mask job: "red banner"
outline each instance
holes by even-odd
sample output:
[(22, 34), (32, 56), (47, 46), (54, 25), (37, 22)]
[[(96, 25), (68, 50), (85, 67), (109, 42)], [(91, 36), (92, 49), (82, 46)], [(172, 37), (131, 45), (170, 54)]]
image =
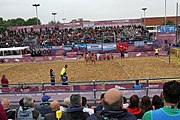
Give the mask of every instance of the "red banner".
[(128, 42), (124, 42), (122, 43), (116, 43), (116, 49), (119, 50), (127, 50), (128, 48)]

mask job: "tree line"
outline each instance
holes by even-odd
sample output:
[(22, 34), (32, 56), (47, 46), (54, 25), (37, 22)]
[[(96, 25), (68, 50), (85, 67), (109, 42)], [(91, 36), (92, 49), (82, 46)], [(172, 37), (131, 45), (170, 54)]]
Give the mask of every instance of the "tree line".
[[(11, 19), (5, 20), (1, 17), (0, 18), (0, 32), (1, 32), (5, 31), (7, 27), (14, 26), (25, 26), (36, 25), (37, 23), (37, 18), (36, 17), (30, 18), (26, 20), (25, 20), (22, 18)], [(38, 24), (41, 24), (41, 22), (38, 18)]]

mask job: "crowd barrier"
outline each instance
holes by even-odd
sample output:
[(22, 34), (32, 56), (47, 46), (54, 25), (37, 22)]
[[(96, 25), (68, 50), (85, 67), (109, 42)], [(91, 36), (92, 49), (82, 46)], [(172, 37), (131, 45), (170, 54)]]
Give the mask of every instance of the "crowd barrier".
[[(14, 84), (10, 84), (9, 87), (1, 87), (0, 90), (1, 90), (0, 94), (1, 98), (8, 98), (10, 99), (12, 103), (17, 104), (20, 99), (27, 95), (31, 95), (35, 100), (36, 102), (40, 102), (43, 95), (48, 95), (52, 97), (52, 99), (57, 99), (55, 100), (63, 101), (65, 98), (70, 97), (71, 94), (80, 94), (88, 99), (89, 103), (97, 103), (99, 99), (101, 94), (105, 92), (107, 90), (114, 87), (120, 89), (123, 93), (123, 95), (129, 99), (133, 94), (137, 95), (141, 98), (146, 95), (150, 97), (151, 98), (155, 95), (160, 95), (161, 92), (165, 81), (176, 80), (180, 81), (180, 76), (177, 77), (167, 78), (145, 78), (129, 80), (116, 80), (100, 81), (92, 80), (94, 81), (74, 82), (69, 82), (68, 85), (61, 85), (61, 83), (57, 83), (54, 85), (49, 84), (51, 83), (44, 83)], [(140, 80), (140, 84), (143, 86), (142, 89), (134, 89), (133, 86), (135, 82), (134, 81), (136, 80)]]

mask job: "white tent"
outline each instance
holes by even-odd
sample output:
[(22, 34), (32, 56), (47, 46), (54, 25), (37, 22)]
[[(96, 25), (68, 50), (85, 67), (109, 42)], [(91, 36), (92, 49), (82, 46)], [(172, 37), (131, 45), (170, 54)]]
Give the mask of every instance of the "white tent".
[[(18, 47), (4, 48), (0, 48), (0, 52), (2, 52), (3, 53), (1, 57), (0, 55), (0, 58), (22, 58), (22, 54), (16, 55), (7, 55), (7, 57), (4, 53), (6, 51), (11, 51), (9, 52), (14, 51), (19, 51), (26, 49), (28, 49), (30, 47), (28, 46), (24, 47)], [(20, 52), (20, 53), (21, 53), (22, 52)]]

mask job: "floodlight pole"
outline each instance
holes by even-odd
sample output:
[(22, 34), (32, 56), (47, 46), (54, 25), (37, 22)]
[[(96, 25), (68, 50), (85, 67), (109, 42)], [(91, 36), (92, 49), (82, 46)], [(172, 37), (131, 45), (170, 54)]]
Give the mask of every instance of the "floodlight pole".
[(39, 4), (33, 4), (32, 6), (36, 7), (36, 12), (37, 22), (37, 26), (38, 24), (38, 11), (37, 7), (41, 5)]
[(56, 23), (55, 16), (57, 13), (52, 13), (52, 14), (54, 17), (54, 23)]
[(146, 26), (145, 15), (145, 11), (148, 9), (146, 8), (142, 8), (142, 9), (144, 12), (144, 26)]

